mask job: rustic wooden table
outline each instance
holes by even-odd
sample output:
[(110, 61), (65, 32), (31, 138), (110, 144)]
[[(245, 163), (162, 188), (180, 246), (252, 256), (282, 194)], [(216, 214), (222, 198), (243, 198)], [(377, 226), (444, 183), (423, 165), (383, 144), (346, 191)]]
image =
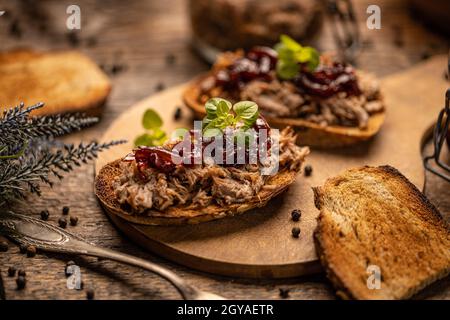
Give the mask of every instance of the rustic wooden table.
[[(31, 47), (37, 49), (60, 49), (75, 48), (84, 52), (110, 72), (114, 87), (100, 124), (64, 139), (72, 141), (97, 139), (113, 119), (134, 103), (159, 89), (184, 82), (208, 68), (192, 51), (189, 44), (189, 24), (185, 0), (145, 1), (100, 1), (78, 0), (82, 16), (82, 28), (78, 37), (69, 37), (65, 28), (66, 8), (72, 1), (43, 0), (39, 1), (12, 1), (0, 0), (0, 10), (6, 10), (7, 14), (0, 18), (0, 46), (2, 50), (20, 47)], [(80, 217), (79, 225), (68, 229), (99, 245), (129, 253), (161, 264), (173, 270), (201, 289), (211, 291), (233, 299), (279, 299), (279, 288), (290, 289), (290, 299), (334, 299), (333, 290), (323, 274), (286, 280), (258, 280), (234, 279), (196, 272), (143, 251), (120, 234), (102, 212), (92, 191), (93, 177), (93, 166), (88, 165), (69, 175), (53, 189), (45, 188), (42, 198), (33, 198), (13, 209), (35, 215), (44, 209), (50, 209), (50, 221), (56, 223), (64, 206), (70, 206), (71, 214)], [(382, 76), (402, 70), (434, 54), (447, 52), (448, 39), (430, 32), (410, 15), (407, 0), (361, 0), (355, 1), (364, 41), (364, 48), (358, 60), (359, 66)], [(5, 284), (7, 299), (84, 299), (87, 292), (67, 289), (64, 269), (69, 257), (50, 254), (39, 254), (32, 259), (20, 254), (18, 248), (11, 244), (7, 253), (0, 253), (0, 268)], [(112, 262), (93, 258), (75, 258), (75, 263), (80, 266), (85, 288), (95, 288), (95, 299), (165, 299), (178, 298), (176, 291), (162, 279), (141, 270)], [(433, 176), (428, 176), (426, 192), (433, 203), (437, 205), (446, 219), (450, 219), (450, 189), (446, 183)], [(450, 299), (450, 279), (446, 278), (421, 293), (420, 297), (438, 299)], [(369, 4), (379, 4), (382, 11), (382, 30), (368, 30), (365, 26), (366, 9)], [(26, 269), (28, 282), (25, 290), (16, 290), (14, 279), (6, 276), (8, 266)], [(323, 49), (333, 48), (329, 30), (325, 27), (317, 44)]]

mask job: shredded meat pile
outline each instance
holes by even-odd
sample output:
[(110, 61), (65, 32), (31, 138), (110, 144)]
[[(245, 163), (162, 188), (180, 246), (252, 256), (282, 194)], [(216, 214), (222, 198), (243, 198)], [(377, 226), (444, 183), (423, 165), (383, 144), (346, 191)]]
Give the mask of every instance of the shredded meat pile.
[(317, 123), (323, 126), (335, 125), (348, 126), (356, 126), (362, 129), (366, 128), (370, 115), (382, 111), (384, 108), (380, 95), (378, 82), (371, 75), (357, 71), (358, 84), (362, 94), (358, 96), (348, 96), (344, 91), (327, 99), (315, 97), (300, 93), (296, 86), (292, 82), (286, 81), (280, 81), (277, 79), (267, 82), (255, 80), (246, 85), (240, 93), (240, 99), (245, 100), (251, 100), (257, 103), (260, 109), (265, 115), (275, 117), (296, 117)]
[[(172, 174), (166, 174), (152, 168), (147, 168), (145, 173), (148, 178), (146, 181), (142, 180), (142, 176), (138, 171), (135, 161), (130, 162), (124, 161), (121, 164), (123, 170), (121, 175), (113, 182), (117, 198), (120, 203), (130, 205), (134, 211), (140, 213), (148, 209), (164, 210), (171, 206), (182, 205), (196, 207), (204, 207), (214, 202), (221, 204), (226, 204), (246, 202), (254, 196), (263, 188), (269, 176), (262, 175), (260, 171), (260, 164), (249, 164), (237, 166), (199, 165), (193, 167), (179, 166)], [(295, 144), (296, 137), (292, 129), (288, 128), (281, 132), (280, 136), (279, 169), (299, 170), (309, 150), (306, 146), (302, 148)]]

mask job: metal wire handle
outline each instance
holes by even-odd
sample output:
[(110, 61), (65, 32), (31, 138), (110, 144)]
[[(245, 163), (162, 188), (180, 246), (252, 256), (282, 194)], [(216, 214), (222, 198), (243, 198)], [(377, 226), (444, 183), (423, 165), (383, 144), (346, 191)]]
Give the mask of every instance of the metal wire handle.
[[(447, 89), (445, 97), (445, 105), (444, 109), (440, 111), (436, 125), (434, 129), (433, 141), (434, 151), (432, 155), (424, 157), (423, 161), (425, 169), (442, 178), (448, 182), (450, 182), (450, 166), (442, 162), (440, 158), (445, 141), (449, 132), (450, 116), (450, 89)], [(434, 159), (434, 161), (441, 170), (438, 170), (430, 164), (430, 160)]]
[(341, 59), (350, 63), (354, 63), (360, 48), (360, 34), (356, 17), (351, 0), (322, 0), (324, 4), (327, 15), (332, 25), (331, 26), (333, 37)]

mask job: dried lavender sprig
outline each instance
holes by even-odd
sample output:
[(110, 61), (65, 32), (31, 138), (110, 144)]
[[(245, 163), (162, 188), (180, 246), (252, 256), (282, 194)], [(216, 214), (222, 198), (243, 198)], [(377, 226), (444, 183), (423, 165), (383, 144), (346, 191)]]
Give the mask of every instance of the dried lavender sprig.
[(99, 119), (95, 117), (87, 117), (81, 114), (63, 114), (35, 117), (30, 117), (30, 112), (44, 106), (44, 104), (40, 103), (24, 109), (23, 103), (18, 106), (5, 111), (0, 119), (0, 147), (7, 147), (7, 152), (11, 152), (11, 150), (16, 149), (22, 145), (27, 140), (39, 138), (50, 138), (59, 136), (73, 132), (96, 123)]
[(54, 184), (49, 177), (52, 175), (62, 180), (62, 172), (68, 172), (73, 170), (73, 166), (80, 166), (81, 162), (86, 163), (96, 157), (98, 153), (112, 146), (126, 142), (122, 140), (100, 144), (96, 142), (92, 142), (88, 144), (81, 143), (77, 146), (71, 145), (65, 145), (63, 150), (51, 151), (44, 151), (38, 155), (32, 155), (24, 159), (16, 161), (0, 161), (0, 203), (17, 198), (23, 198), (27, 189), (31, 192), (40, 195), (40, 188), (39, 181), (51, 186)]

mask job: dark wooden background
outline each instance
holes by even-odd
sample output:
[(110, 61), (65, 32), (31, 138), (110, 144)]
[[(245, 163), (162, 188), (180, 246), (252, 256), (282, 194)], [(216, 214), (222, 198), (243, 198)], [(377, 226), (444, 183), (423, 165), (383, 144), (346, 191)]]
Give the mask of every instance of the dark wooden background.
[[(75, 36), (68, 36), (65, 26), (67, 6), (73, 1), (44, 0), (40, 1), (0, 0), (0, 10), (6, 10), (7, 14), (0, 18), (0, 48), (4, 50), (20, 47), (30, 47), (36, 49), (78, 49), (89, 55), (110, 74), (114, 87), (100, 123), (92, 128), (66, 138), (71, 141), (98, 139), (111, 121), (134, 103), (160, 89), (185, 82), (209, 67), (192, 52), (189, 44), (190, 32), (186, 3), (182, 0), (147, 1), (127, 0), (100, 1), (78, 0), (82, 16), (82, 30)], [(120, 234), (102, 212), (92, 191), (93, 177), (93, 166), (89, 165), (69, 175), (52, 190), (45, 188), (42, 198), (30, 198), (27, 203), (14, 209), (36, 215), (43, 209), (50, 209), (50, 221), (57, 222), (63, 206), (70, 206), (71, 214), (80, 217), (79, 225), (68, 229), (99, 245), (129, 253), (161, 264), (173, 270), (203, 290), (208, 290), (234, 299), (278, 299), (280, 288), (290, 289), (290, 299), (335, 299), (335, 294), (323, 274), (286, 280), (263, 280), (233, 279), (196, 272), (143, 251)], [(427, 29), (410, 11), (407, 0), (360, 0), (355, 2), (364, 41), (364, 48), (358, 60), (359, 66), (382, 76), (403, 70), (435, 54), (447, 52), (449, 39)], [(11, 243), (9, 251), (0, 255), (0, 271), (4, 278), (7, 299), (85, 299), (85, 291), (67, 290), (64, 267), (69, 257), (39, 253), (34, 259), (19, 254), (16, 246)], [(95, 258), (76, 258), (75, 261), (81, 268), (85, 288), (94, 288), (96, 299), (163, 299), (178, 298), (176, 291), (162, 279), (138, 269)], [(427, 176), (427, 194), (448, 220), (450, 216), (450, 189), (446, 183), (432, 176)], [(382, 30), (368, 30), (365, 26), (366, 9), (369, 4), (379, 4), (382, 11)], [(450, 280), (447, 278), (421, 293), (419, 298), (450, 299)], [(26, 290), (17, 291), (14, 278), (7, 277), (6, 271), (9, 266), (26, 269), (28, 282)], [(325, 26), (317, 43), (321, 49), (333, 49), (329, 28)]]

